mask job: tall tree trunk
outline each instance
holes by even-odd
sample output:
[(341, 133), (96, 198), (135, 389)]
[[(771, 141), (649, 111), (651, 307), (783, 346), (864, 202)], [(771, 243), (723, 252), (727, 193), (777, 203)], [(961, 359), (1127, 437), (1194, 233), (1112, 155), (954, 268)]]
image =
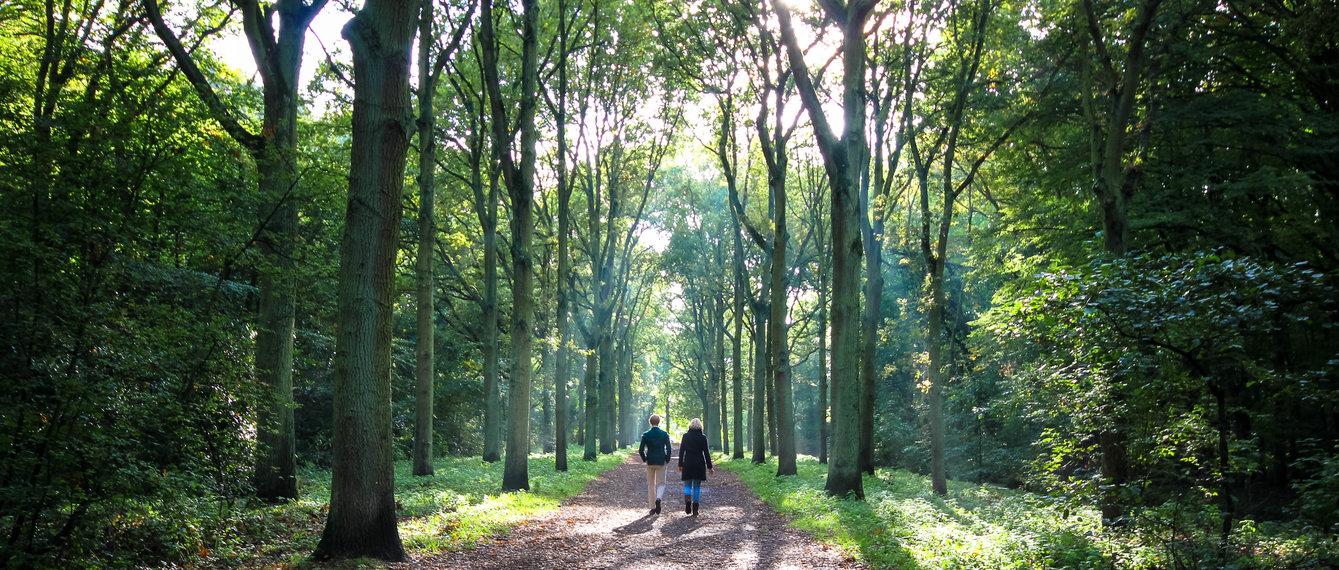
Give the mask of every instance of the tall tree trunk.
[(569, 249), (571, 188), (568, 182), (566, 168), (567, 143), (566, 136), (566, 102), (568, 86), (567, 69), (568, 45), (566, 0), (559, 0), (558, 7), (560, 22), (558, 34), (560, 43), (556, 121), (557, 125), (558, 234), (557, 239), (556, 329), (559, 342), (555, 372), (555, 471), (567, 472), (568, 428), (568, 387), (571, 371), (570, 337), (569, 330), (570, 296), (569, 287), (571, 270)]
[[(1094, 51), (1082, 57), (1083, 90), (1081, 99), (1085, 116), (1089, 124), (1093, 190), (1103, 214), (1103, 243), (1106, 254), (1112, 258), (1126, 255), (1129, 240), (1128, 203), (1138, 188), (1141, 168), (1125, 164), (1127, 131), (1143, 78), (1144, 52), (1147, 35), (1162, 0), (1144, 0), (1137, 6), (1133, 24), (1128, 36), (1124, 70), (1117, 75), (1117, 61), (1111, 56), (1092, 1), (1084, 0), (1082, 17), (1086, 20), (1085, 38)], [(1118, 415), (1098, 435), (1104, 493), (1100, 500), (1104, 524), (1116, 524), (1125, 516), (1124, 489), (1129, 479), (1129, 463), (1125, 440), (1126, 420)], [(1114, 378), (1106, 402), (1108, 408), (1118, 409), (1122, 398), (1123, 379)], [(1099, 85), (1106, 86), (1103, 96), (1108, 98), (1105, 115), (1098, 116), (1096, 91)], [(1093, 70), (1090, 55), (1096, 57), (1100, 66), (1098, 71)], [(1095, 81), (1094, 72), (1102, 75), (1101, 82)]]
[[(770, 453), (775, 457), (779, 452), (777, 432), (777, 413), (774, 380), (775, 382), (774, 361), (771, 356), (771, 348), (773, 340), (770, 317), (769, 315), (768, 327), (766, 364), (764, 373), (765, 385), (764, 389), (767, 426), (768, 448)], [(770, 314), (770, 299), (767, 305)]]
[(350, 45), (354, 61), (354, 99), (349, 199), (341, 251), (333, 405), (333, 467), (329, 517), (315, 555), (316, 559), (362, 557), (401, 562), (406, 558), (396, 527), (391, 409), (391, 347), (395, 266), (402, 206), (403, 178), (409, 141), (405, 118), (411, 116), (408, 63), (414, 30), (415, 0), (369, 0), (342, 31)]
[(738, 220), (732, 216), (734, 265), (733, 308), (732, 314), (733, 324), (731, 383), (733, 391), (733, 425), (735, 446), (731, 457), (735, 459), (744, 458), (743, 427), (742, 353), (743, 318), (745, 286), (743, 278), (743, 249)]
[(533, 330), (533, 272), (532, 245), (534, 229), (533, 211), (537, 132), (535, 122), (536, 103), (538, 11), (537, 0), (523, 0), (522, 59), (519, 73), (521, 82), (517, 126), (520, 131), (520, 165), (514, 164), (509, 119), (502, 101), (498, 64), (498, 42), (494, 32), (492, 0), (483, 0), (481, 22), (486, 81), (490, 99), (495, 156), (499, 159), (512, 204), (511, 231), (512, 282), (511, 357), (512, 361), (509, 388), (509, 426), (502, 489), (507, 491), (528, 489), (528, 458), (530, 451), (530, 425)]
[(843, 7), (835, 3), (828, 6), (829, 17), (841, 24), (843, 36), (843, 81), (844, 133), (840, 140), (835, 137), (824, 113), (792, 27), (789, 9), (780, 1), (774, 5), (796, 85), (814, 128), (816, 141), (823, 158), (831, 189), (833, 283), (832, 292), (832, 405), (833, 425), (832, 450), (825, 490), (836, 497), (851, 494), (863, 498), (863, 485), (859, 464), (858, 406), (859, 277), (862, 250), (859, 220), (859, 187), (868, 150), (865, 134), (865, 54), (864, 25), (877, 0), (852, 0)]
[[(720, 450), (721, 442), (720, 433), (717, 416), (719, 412), (719, 389), (722, 381), (720, 372), (713, 359), (715, 351), (713, 345), (704, 346), (700, 357), (706, 372), (707, 379), (704, 393), (702, 418), (704, 429), (709, 441), (708, 447), (712, 450)], [(714, 328), (714, 318), (710, 313), (714, 312), (712, 301), (708, 300), (703, 303), (706, 312), (705, 325), (698, 325)], [(715, 330), (709, 330), (705, 333), (711, 340), (715, 340)]]
[(416, 266), (416, 347), (415, 430), (412, 473), (417, 476), (433, 475), (434, 314), (433, 252), (435, 244), (434, 202), (435, 196), (435, 149), (433, 100), (435, 93), (435, 83), (430, 61), (433, 34), (434, 0), (421, 0), (419, 25), (419, 157), (419, 209), (418, 224), (419, 236)]
[(499, 312), (498, 289), (499, 285), (497, 236), (498, 212), (498, 183), (496, 170), (489, 166), (489, 186), (486, 200), (480, 206), (483, 236), (485, 288), (482, 311), (483, 344), (482, 348), (484, 384), (484, 444), (482, 460), (486, 462), (495, 462), (501, 459), (502, 436), (499, 351)]
[[(936, 254), (930, 254), (926, 244), (927, 268), (929, 272), (930, 304), (927, 313), (927, 339), (929, 394), (929, 424), (931, 435), (931, 468), (932, 490), (939, 495), (947, 494), (944, 454), (943, 385), (945, 381), (945, 363), (943, 355), (944, 311), (945, 298), (944, 289), (944, 272), (946, 249), (946, 239), (938, 244)], [(951, 217), (952, 204), (948, 204), (944, 215), (949, 216), (942, 223), (947, 226)], [(923, 208), (926, 202), (922, 197)]]
[[(541, 390), (541, 404), (542, 422), (540, 438), (541, 449), (543, 453), (550, 453), (554, 452), (553, 437), (553, 424), (552, 391), (547, 385), (547, 381), (544, 381), (545, 386)], [(554, 354), (546, 348), (541, 348), (541, 370), (546, 371), (541, 375), (546, 378), (553, 378), (551, 363)]]
[(786, 215), (785, 155), (783, 145), (777, 145), (773, 173), (769, 175), (774, 204), (774, 234), (770, 272), (771, 284), (771, 294), (768, 342), (770, 355), (774, 406), (773, 423), (776, 427), (776, 453), (778, 460), (778, 475), (795, 475), (797, 471), (793, 407), (791, 400), (790, 369), (786, 321), (788, 304), (787, 251), (788, 237)]
[[(716, 351), (714, 358), (720, 379), (717, 395), (719, 406), (719, 425), (718, 429), (721, 435), (721, 449), (723, 453), (730, 454), (730, 440), (728, 432), (728, 394), (729, 384), (726, 380), (725, 341), (725, 322), (724, 318), (725, 302), (724, 298), (718, 296), (715, 300), (716, 310), (714, 316), (716, 320), (714, 346)], [(716, 266), (722, 268), (721, 249), (717, 247)]]
[[(597, 348), (599, 359), (597, 387), (599, 394), (599, 406), (596, 410), (599, 445), (599, 450), (602, 455), (614, 452), (614, 426), (616, 410), (614, 378), (614, 373), (616, 365), (613, 352), (612, 318), (604, 308), (599, 308), (602, 315), (600, 319), (601, 325), (597, 325), (599, 337)], [(601, 294), (608, 300), (607, 295)], [(602, 305), (607, 303), (602, 301)]]
[(208, 81), (162, 17), (157, 0), (143, 0), (150, 23), (216, 120), (232, 138), (249, 151), (258, 168), (258, 188), (262, 201), (257, 217), (264, 223), (257, 242), (265, 264), (258, 278), (259, 301), (255, 359), (257, 382), (269, 387), (269, 399), (258, 407), (256, 462), (252, 480), (258, 497), (267, 500), (285, 500), (297, 498), (295, 430), (292, 379), (296, 304), (293, 253), (298, 234), (297, 159), (298, 80), (306, 31), (327, 0), (314, 0), (309, 6), (298, 0), (281, 0), (270, 7), (278, 15), (279, 27), (276, 35), (269, 13), (255, 0), (242, 0), (237, 3), (242, 12), (245, 34), (262, 81), (263, 111), (260, 135), (250, 133), (237, 121), (235, 111), (225, 107)]
[(631, 334), (625, 328), (624, 337), (617, 352), (618, 370), (618, 420), (619, 432), (616, 437), (620, 448), (629, 441), (632, 436), (633, 428), (629, 423), (633, 413), (631, 406), (632, 400), (631, 390), (632, 376), (631, 362), (632, 358), (632, 350), (629, 345), (630, 339), (626, 338)]
[[(873, 453), (874, 425), (874, 410), (877, 397), (876, 384), (876, 350), (879, 333), (883, 287), (881, 238), (882, 228), (882, 214), (876, 210), (871, 211), (867, 185), (861, 192), (861, 227), (865, 258), (866, 276), (864, 291), (864, 309), (861, 322), (863, 331), (861, 339), (859, 422), (860, 440), (860, 468), (864, 473), (874, 474)], [(875, 217), (875, 221), (870, 220), (871, 215)]]
[[(820, 272), (818, 285), (819, 305), (818, 309), (819, 313), (818, 322), (819, 331), (818, 348), (818, 416), (819, 462), (825, 465), (828, 461), (828, 385), (827, 362), (828, 306), (828, 271), (826, 262), (819, 261)], [(826, 253), (820, 245), (820, 259), (826, 259)]]

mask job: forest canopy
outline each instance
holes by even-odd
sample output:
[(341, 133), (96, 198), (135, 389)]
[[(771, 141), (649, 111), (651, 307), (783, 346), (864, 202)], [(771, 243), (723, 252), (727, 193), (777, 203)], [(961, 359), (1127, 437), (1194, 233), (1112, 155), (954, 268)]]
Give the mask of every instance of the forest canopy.
[(239, 513), (300, 498), (310, 472), (329, 477), (331, 494), (317, 557), (405, 559), (396, 525), (395, 462), (424, 477), (447, 455), (504, 463), (495, 491), (527, 492), (534, 472), (567, 471), (569, 448), (589, 462), (638, 442), (646, 416), (658, 412), (675, 436), (700, 417), (713, 450), (793, 474), (806, 456), (824, 464), (827, 493), (861, 501), (867, 476), (898, 470), (924, 475), (942, 497), (950, 480), (1020, 489), (1050, 502), (1099, 512), (1103, 528), (1213, 566), (1264, 564), (1255, 555), (1292, 547), (1300, 558), (1335, 563), (1339, 502), (1339, 1), (1293, 0), (406, 0), (54, 1), (14, 0), (0, 4), (0, 566), (155, 565), (200, 557), (195, 519), (221, 527)]

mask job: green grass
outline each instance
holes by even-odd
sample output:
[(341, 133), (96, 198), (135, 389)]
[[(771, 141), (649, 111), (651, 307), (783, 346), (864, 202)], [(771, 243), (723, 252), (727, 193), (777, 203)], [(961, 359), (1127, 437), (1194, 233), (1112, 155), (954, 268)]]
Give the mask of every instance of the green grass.
[[(863, 477), (866, 501), (830, 498), (823, 490), (827, 466), (801, 456), (796, 477), (776, 477), (775, 459), (758, 466), (746, 460), (719, 460), (718, 466), (734, 471), (760, 497), (788, 518), (793, 526), (809, 532), (819, 540), (837, 546), (875, 568), (914, 569), (1124, 568), (1217, 567), (1214, 549), (1202, 550), (1203, 542), (1158, 536), (1151, 523), (1120, 531), (1104, 531), (1098, 511), (1030, 493), (992, 486), (950, 481), (948, 495), (934, 496), (928, 478), (904, 471), (878, 470), (876, 475)], [(1334, 542), (1310, 530), (1287, 526), (1272, 526), (1267, 532), (1250, 524), (1250, 533), (1240, 531), (1227, 567), (1267, 567), (1320, 568), (1337, 551)]]
[(414, 477), (408, 474), (409, 464), (397, 465), (397, 497), (404, 508), (401, 514), (412, 518), (401, 522), (400, 531), (407, 550), (414, 554), (467, 548), (489, 539), (519, 522), (556, 510), (564, 499), (578, 495), (590, 480), (623, 462), (631, 451), (626, 450), (600, 456), (595, 463), (581, 460), (582, 451), (575, 449), (569, 452), (568, 472), (560, 473), (553, 470), (553, 454), (532, 455), (529, 477), (530, 491), (526, 493), (500, 493), (502, 463), (484, 464), (477, 458), (448, 459), (437, 463), (436, 475), (429, 477)]
[[(406, 549), (414, 556), (467, 548), (505, 534), (512, 525), (557, 509), (563, 500), (579, 494), (590, 480), (623, 462), (631, 451), (625, 450), (601, 456), (594, 462), (583, 461), (581, 448), (570, 449), (567, 473), (553, 471), (553, 454), (532, 454), (529, 463), (530, 492), (501, 493), (503, 462), (484, 463), (477, 457), (450, 457), (437, 459), (433, 476), (413, 477), (409, 461), (396, 462), (395, 492), (400, 535)], [(235, 503), (230, 506), (204, 500), (178, 499), (154, 506), (118, 522), (122, 527), (111, 532), (124, 537), (119, 547), (130, 548), (145, 543), (136, 538), (151, 533), (160, 547), (153, 553), (128, 554), (112, 544), (91, 565), (116, 566), (117, 560), (155, 558), (162, 562), (213, 567), (274, 568), (310, 566), (310, 556), (320, 539), (328, 508), (331, 472), (305, 469), (301, 474), (300, 499), (281, 505)], [(375, 561), (356, 560), (321, 566), (331, 568), (383, 567)]]

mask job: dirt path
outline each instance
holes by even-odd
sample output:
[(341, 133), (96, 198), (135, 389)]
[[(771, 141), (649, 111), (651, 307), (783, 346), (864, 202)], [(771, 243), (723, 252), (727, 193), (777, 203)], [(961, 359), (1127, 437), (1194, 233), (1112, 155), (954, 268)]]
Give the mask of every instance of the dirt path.
[(787, 528), (784, 518), (754, 496), (734, 473), (719, 468), (703, 486), (700, 513), (694, 518), (684, 514), (682, 487), (671, 463), (661, 515), (650, 515), (646, 505), (646, 479), (644, 466), (634, 454), (629, 460), (590, 483), (582, 494), (568, 500), (553, 514), (528, 521), (514, 528), (510, 535), (490, 544), (483, 544), (473, 550), (449, 553), (394, 566), (398, 568), (544, 569), (553, 568), (617, 569), (710, 567), (719, 568), (858, 568), (862, 567), (836, 549), (818, 543), (801, 531)]

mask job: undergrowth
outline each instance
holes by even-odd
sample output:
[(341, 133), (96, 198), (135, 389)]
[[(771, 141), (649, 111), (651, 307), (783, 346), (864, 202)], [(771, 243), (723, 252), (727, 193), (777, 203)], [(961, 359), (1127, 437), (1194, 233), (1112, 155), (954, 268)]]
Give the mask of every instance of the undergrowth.
[(947, 496), (935, 496), (928, 478), (904, 471), (880, 470), (863, 478), (865, 501), (829, 497), (824, 490), (827, 466), (802, 455), (796, 476), (777, 477), (774, 457), (764, 464), (721, 458), (717, 465), (735, 472), (760, 497), (788, 518), (792, 525), (850, 553), (874, 568), (923, 569), (1123, 568), (1134, 569), (1188, 568), (1330, 568), (1339, 550), (1333, 538), (1302, 526), (1242, 522), (1233, 544), (1226, 550), (1216, 547), (1208, 533), (1197, 536), (1192, 530), (1200, 525), (1183, 513), (1177, 540), (1170, 540), (1158, 527), (1167, 521), (1167, 508), (1149, 509), (1129, 529), (1103, 530), (1098, 510), (1068, 501), (995, 486), (950, 481)]
[[(85, 558), (88, 567), (177, 566), (220, 568), (277, 568), (311, 566), (309, 556), (319, 542), (329, 507), (331, 472), (307, 469), (300, 473), (300, 499), (276, 505), (169, 496), (156, 505), (146, 505), (106, 530), (104, 549)], [(500, 535), (516, 523), (557, 509), (563, 500), (580, 493), (590, 480), (621, 463), (630, 452), (626, 450), (600, 456), (596, 462), (583, 461), (581, 448), (571, 448), (567, 473), (553, 471), (553, 454), (532, 454), (529, 463), (530, 492), (501, 493), (503, 462), (484, 463), (477, 457), (445, 457), (434, 462), (434, 476), (413, 477), (409, 461), (397, 461), (395, 492), (400, 535), (406, 551), (416, 558), (437, 552), (469, 548)], [(380, 567), (384, 565), (364, 559), (321, 566), (328, 568)]]

